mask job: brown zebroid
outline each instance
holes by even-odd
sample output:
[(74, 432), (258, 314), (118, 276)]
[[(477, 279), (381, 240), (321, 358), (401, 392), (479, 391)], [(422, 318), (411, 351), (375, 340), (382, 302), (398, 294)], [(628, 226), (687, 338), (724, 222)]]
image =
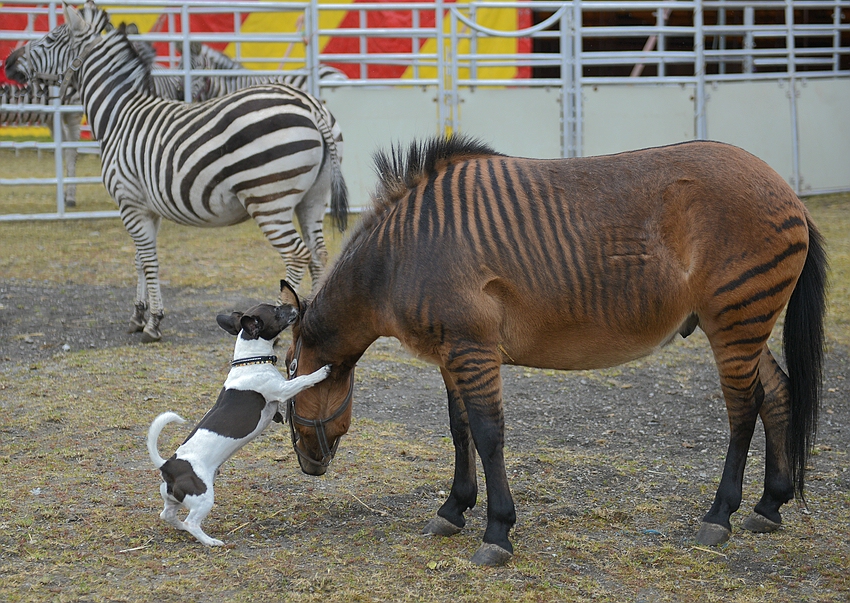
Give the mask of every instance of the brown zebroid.
[[(724, 542), (731, 534), (730, 516), (741, 504), (744, 467), (758, 416), (767, 434), (764, 494), (743, 527), (765, 533), (780, 527), (780, 506), (803, 492), (805, 466), (816, 428), (823, 348), (826, 259), (821, 239), (803, 203), (772, 168), (739, 148), (712, 142), (694, 142), (609, 156), (559, 160), (535, 160), (502, 156), (472, 139), (436, 139), (376, 157), (379, 184), (371, 213), (365, 215), (313, 298), (300, 303), (292, 289), (283, 289), (282, 301), (301, 305), (287, 360), (292, 376), (333, 364), (329, 379), (297, 395), (288, 407), (298, 459), (304, 473), (323, 474), (351, 420), (353, 369), (363, 353), (379, 336), (394, 336), (416, 355), (438, 365), (445, 383), (456, 458), (452, 492), (424, 532), (448, 536), (464, 528), (464, 512), (477, 503), (476, 450), (484, 468), (488, 504), (486, 532), (473, 562), (494, 565), (508, 562), (514, 550), (507, 536), (517, 517), (506, 477), (500, 365), (504, 363), (552, 369), (588, 369), (612, 366), (650, 354), (679, 335), (688, 336), (698, 326), (705, 332), (715, 357), (731, 429), (730, 445), (714, 502), (704, 519), (696, 539), (707, 546)], [(766, 346), (773, 327), (785, 307), (784, 348), (787, 376)]]

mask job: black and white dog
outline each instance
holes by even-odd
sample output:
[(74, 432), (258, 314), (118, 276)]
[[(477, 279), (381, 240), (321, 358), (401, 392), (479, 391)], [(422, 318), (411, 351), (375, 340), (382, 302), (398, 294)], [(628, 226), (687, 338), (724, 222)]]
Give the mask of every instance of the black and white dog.
[[(330, 372), (329, 365), (310, 374), (287, 381), (275, 367), (274, 344), (280, 333), (296, 320), (299, 311), (291, 305), (259, 304), (242, 313), (222, 314), (217, 316), (217, 322), (225, 331), (237, 336), (231, 369), (215, 404), (205, 415), (172, 457), (167, 460), (160, 457), (157, 447), (158, 436), (167, 423), (186, 421), (174, 412), (163, 413), (154, 420), (148, 431), (147, 446), (151, 460), (161, 472), (163, 480), (160, 490), (165, 505), (160, 517), (178, 529), (187, 530), (206, 546), (221, 546), (223, 542), (204, 533), (200, 525), (214, 504), (214, 479), (220, 465), (246, 444), (260, 434), (278, 414), (278, 404), (323, 380)], [(177, 512), (181, 505), (190, 511), (184, 521), (179, 520)]]

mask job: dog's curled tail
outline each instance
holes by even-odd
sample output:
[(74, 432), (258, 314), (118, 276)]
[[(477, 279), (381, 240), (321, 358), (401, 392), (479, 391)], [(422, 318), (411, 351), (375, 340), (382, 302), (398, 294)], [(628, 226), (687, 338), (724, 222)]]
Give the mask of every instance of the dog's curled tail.
[(166, 412), (159, 415), (152, 423), (148, 431), (147, 446), (150, 458), (156, 468), (159, 469), (167, 461), (160, 456), (157, 446), (158, 437), (163, 428), (169, 423), (174, 422), (184, 423), (185, 419), (173, 412)]

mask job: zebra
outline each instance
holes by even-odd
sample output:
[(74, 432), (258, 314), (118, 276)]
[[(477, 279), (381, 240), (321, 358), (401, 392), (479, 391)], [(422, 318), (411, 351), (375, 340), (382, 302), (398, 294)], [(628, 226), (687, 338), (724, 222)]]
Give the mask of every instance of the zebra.
[[(51, 104), (49, 85), (59, 83), (59, 79), (49, 74), (39, 73), (31, 83), (23, 88), (4, 83), (0, 89), (0, 104)], [(61, 113), (60, 120), (62, 141), (70, 144), (63, 149), (63, 161), (67, 178), (76, 178), (77, 146), (72, 146), (80, 140), (81, 123), (83, 118), (83, 112)], [(40, 112), (2, 111), (0, 115), (0, 125), (22, 125), (45, 126), (49, 128), (53, 139), (56, 140), (53, 116), (50, 112)], [(107, 13), (95, 6), (94, 1), (88, 0), (82, 10), (84, 18), (90, 23), (92, 28), (98, 28), (102, 31), (113, 29)], [(60, 93), (62, 105), (80, 105), (80, 97), (73, 88), (67, 88)], [(68, 183), (64, 188), (64, 207), (69, 208), (76, 206), (76, 184)], [(15, 62), (25, 51), (26, 45), (11, 52), (4, 63)]]
[[(135, 243), (138, 280), (135, 305), (130, 321), (130, 332), (142, 331), (142, 342), (160, 341), (164, 311), (159, 282), (156, 237), (162, 217), (187, 226), (214, 227), (231, 225), (253, 218), (269, 241), (285, 260), (287, 278), (297, 285), (309, 268), (314, 287), (327, 261), (322, 226), (326, 203), (338, 229), (345, 230), (348, 210), (347, 191), (340, 169), (341, 136), (338, 124), (322, 103), (302, 90), (286, 85), (256, 86), (203, 103), (189, 104), (154, 97), (149, 64), (142, 61), (122, 26), (102, 36), (73, 7), (64, 6), (67, 27), (54, 30), (6, 68), (9, 76), (23, 82), (37, 72), (62, 73), (68, 65), (56, 61), (61, 56), (75, 61), (67, 76), (75, 79), (95, 137), (100, 142), (104, 185), (117, 203), (123, 224)], [(293, 212), (301, 224), (301, 237), (292, 224)]]
[[(199, 77), (193, 81), (192, 100), (198, 102), (225, 95), (249, 86), (273, 83), (290, 85), (307, 91), (308, 75), (301, 73), (284, 74), (268, 76), (256, 75), (222, 75)], [(243, 65), (225, 54), (198, 42), (192, 42), (190, 46), (191, 56), (191, 66), (193, 70), (217, 70), (228, 71), (246, 69)], [(318, 68), (318, 76), (321, 81), (336, 81), (349, 79), (341, 70), (321, 63)]]

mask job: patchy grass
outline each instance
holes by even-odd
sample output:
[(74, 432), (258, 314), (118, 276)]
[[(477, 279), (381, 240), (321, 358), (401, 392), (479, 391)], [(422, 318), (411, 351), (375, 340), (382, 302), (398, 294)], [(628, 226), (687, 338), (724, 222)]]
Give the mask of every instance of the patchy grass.
[[(506, 568), (482, 569), (467, 563), (485, 527), (484, 491), (462, 534), (446, 539), (418, 535), (449, 491), (454, 455), (445, 424), (428, 431), (402, 421), (362, 417), (366, 395), (388, 389), (410, 395), (409, 383), (433, 370), (392, 346), (372, 347), (360, 363), (356, 417), (330, 472), (320, 480), (301, 475), (291, 452), (287, 428), (275, 425), (224, 465), (217, 481), (216, 504), (204, 527), (227, 544), (209, 550), (160, 522), (159, 476), (151, 467), (143, 441), (153, 416), (170, 408), (195, 423), (212, 404), (225, 375), (231, 342), (223, 337), (221, 345), (168, 343), (75, 351), (35, 363), (0, 362), (0, 600), (8, 603), (39, 601), (320, 601), (324, 602), (377, 601), (715, 601), (749, 603), (781, 601), (846, 601), (850, 593), (846, 561), (850, 553), (850, 503), (847, 437), (819, 445), (813, 458), (808, 514), (792, 503), (783, 509), (787, 528), (768, 536), (741, 531), (740, 519), (759, 497), (763, 456), (754, 452), (733, 539), (721, 548), (700, 547), (692, 538), (715, 489), (725, 445), (674, 441), (672, 452), (662, 447), (671, 437), (649, 431), (635, 447), (609, 446), (604, 432), (583, 434), (563, 445), (542, 431), (533, 450), (508, 448), (505, 459), (520, 517), (512, 536), (518, 554)], [(0, 224), (0, 278), (63, 284), (134, 287), (132, 242), (117, 220)], [(282, 265), (252, 223), (211, 231), (164, 224), (160, 240), (163, 279), (176, 287), (234, 289), (282, 274)], [(704, 340), (688, 339), (643, 362), (607, 370), (576, 373), (517, 369), (506, 378), (519, 390), (543, 397), (598, 390), (608, 396), (627, 395), (645, 381), (647, 366), (659, 367), (652, 380), (660, 393), (700, 390), (690, 371), (695, 362), (708, 362)], [(827, 239), (833, 263), (829, 343), (840, 351), (850, 343), (850, 258), (850, 195), (807, 200)], [(850, 419), (839, 370), (822, 418), (840, 423)], [(647, 409), (600, 407), (590, 413), (609, 418), (608, 431), (627, 429), (625, 413)], [(160, 451), (173, 451), (190, 428), (171, 424), (160, 437)], [(523, 428), (510, 423), (509, 440)], [(329, 242), (336, 253), (341, 236)]]

